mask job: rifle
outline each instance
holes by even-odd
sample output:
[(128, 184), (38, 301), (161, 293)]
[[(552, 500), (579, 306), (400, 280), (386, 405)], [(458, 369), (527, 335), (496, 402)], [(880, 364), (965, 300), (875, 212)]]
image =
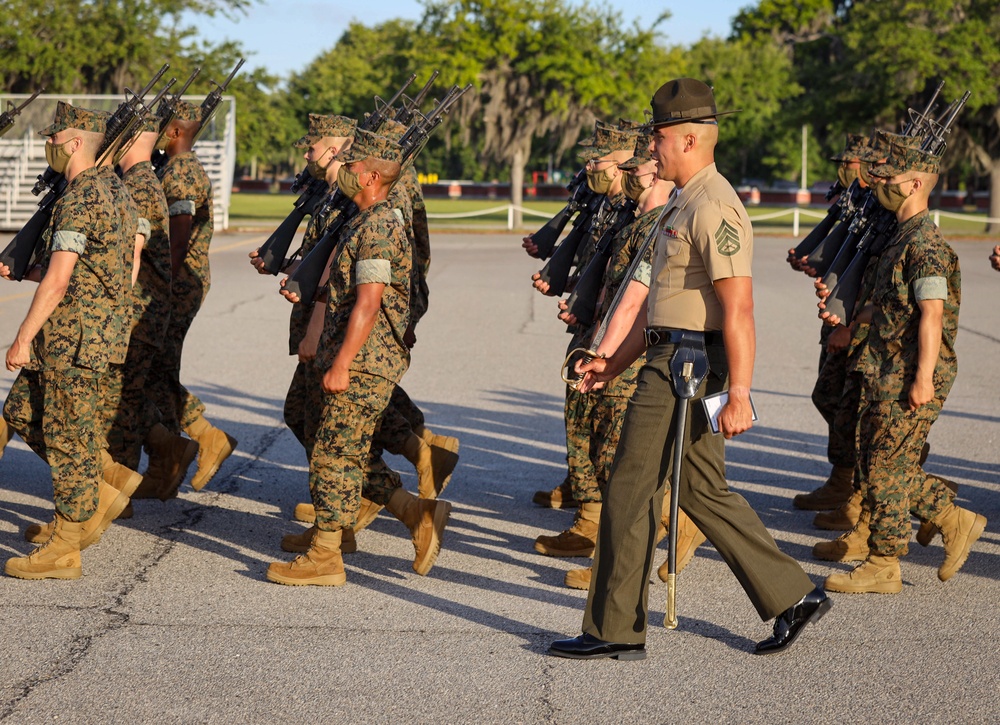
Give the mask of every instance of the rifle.
[(582, 209), (573, 222), (573, 228), (554, 251), (540, 272), (540, 279), (549, 284), (548, 294), (552, 296), (561, 296), (565, 291), (571, 269), (583, 240), (592, 229), (597, 218), (604, 214), (610, 203), (605, 195), (590, 194), (587, 198), (587, 205)]
[[(42, 235), (49, 224), (55, 203), (61, 197), (68, 185), (65, 176), (47, 167), (31, 191), (36, 197), (44, 190), (48, 190), (38, 205), (38, 209), (0, 254), (0, 264), (10, 268), (12, 280), (21, 281), (27, 272), (38, 260), (42, 251)], [(170, 67), (165, 63), (151, 81), (137, 94), (125, 88), (126, 99), (109, 119), (104, 139), (98, 152), (95, 166), (99, 166), (143, 121), (151, 110), (143, 101), (143, 97)], [(158, 94), (163, 95), (170, 84)]]
[(596, 246), (594, 254), (577, 281), (573, 292), (566, 301), (567, 310), (576, 317), (578, 323), (588, 326), (594, 321), (599, 293), (602, 287), (605, 273), (612, 251), (613, 242), (623, 229), (635, 220), (635, 210), (638, 205), (636, 201), (628, 199), (621, 208), (612, 224), (605, 230)]
[[(313, 302), (322, 276), (337, 245), (343, 225), (358, 212), (356, 206), (338, 189), (334, 195), (333, 206), (341, 209), (341, 213), (329, 226), (323, 236), (305, 257), (285, 285), (286, 290), (297, 295), (300, 301), (307, 305)], [(402, 169), (406, 167), (425, 145), (431, 132), (442, 122), (444, 116), (465, 92), (472, 88), (471, 84), (462, 89), (454, 85), (432, 111), (425, 116), (417, 112), (416, 120), (401, 137), (399, 144), (403, 150)], [(377, 114), (373, 114), (365, 121), (369, 121)], [(393, 101), (402, 93), (402, 88)]]
[[(292, 187), (293, 192), (304, 186), (305, 190), (294, 203), (293, 209), (286, 218), (257, 251), (264, 262), (264, 270), (275, 276), (292, 262), (299, 252), (286, 261), (288, 250), (300, 224), (305, 217), (319, 212), (326, 213), (336, 208), (343, 210), (353, 203), (337, 190), (331, 197), (327, 198), (330, 188), (325, 179), (315, 179), (304, 169), (297, 175)], [(388, 112), (405, 90), (416, 78), (415, 73), (401, 86), (387, 103), (376, 97), (376, 111), (365, 118), (358, 128), (376, 132), (388, 117)], [(421, 93), (425, 93), (430, 88), (428, 84)], [(436, 71), (431, 80), (437, 77)]]
[[(844, 325), (848, 324), (853, 317), (865, 270), (870, 258), (881, 251), (894, 235), (897, 227), (895, 215), (882, 207), (872, 198), (874, 206), (871, 210), (864, 209), (859, 213), (858, 224), (863, 230), (852, 255), (845, 249), (846, 264), (841, 262), (828, 272), (823, 281), (830, 293), (823, 303), (825, 311), (839, 318)], [(935, 120), (930, 114), (943, 86), (942, 81), (922, 114), (908, 108), (910, 120), (905, 129), (907, 135), (924, 137), (920, 148), (927, 153), (938, 156), (942, 154), (946, 147), (945, 139), (972, 94), (968, 91), (959, 99), (955, 101)]]
[(566, 187), (570, 193), (570, 198), (565, 207), (532, 236), (532, 240), (538, 249), (538, 258), (545, 260), (550, 257), (559, 237), (572, 216), (578, 212), (588, 207), (592, 197), (595, 196), (586, 184), (586, 169), (581, 169)]
[(409, 125), (414, 115), (418, 112), (421, 105), (427, 94), (440, 73), (435, 69), (424, 86), (412, 100), (403, 95), (403, 102), (401, 106), (395, 113), (394, 120), (399, 123)]
[[(200, 73), (202, 67), (196, 67), (179, 91), (163, 98), (158, 107), (156, 113), (160, 120), (160, 137), (164, 133), (169, 122), (176, 114), (177, 104), (182, 98), (194, 80)], [(151, 161), (154, 171), (158, 177), (162, 177), (162, 171), (165, 167), (169, 159), (165, 151), (156, 149), (151, 156)]]
[(197, 141), (203, 131), (207, 126), (214, 116), (221, 102), (223, 93), (225, 92), (237, 73), (245, 62), (245, 59), (241, 58), (229, 75), (221, 85), (212, 80), (209, 82), (216, 86), (206, 97), (201, 105), (201, 120), (198, 128), (193, 137), (193, 142)]
[(13, 102), (8, 101), (8, 109), (0, 115), (0, 138), (13, 126), (15, 118), (22, 112), (24, 108), (37, 98), (44, 90), (44, 88), (36, 91), (19, 106), (15, 106)]

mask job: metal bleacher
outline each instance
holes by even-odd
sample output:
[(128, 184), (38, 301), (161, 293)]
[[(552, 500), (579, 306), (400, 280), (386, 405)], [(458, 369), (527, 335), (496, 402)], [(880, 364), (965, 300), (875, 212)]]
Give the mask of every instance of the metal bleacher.
[[(0, 140), (0, 231), (18, 231), (34, 212), (40, 199), (30, 193), (38, 176), (45, 170), (44, 139), (36, 132), (50, 123), (57, 102), (61, 100), (88, 108), (113, 111), (123, 99), (119, 96), (101, 95), (41, 95), (16, 118), (14, 127)], [(235, 98), (225, 95), (214, 118), (193, 147), (210, 178), (213, 186), (215, 228), (228, 229), (230, 201), (236, 152), (235, 145)], [(27, 94), (0, 94), (0, 108), (6, 108), (8, 101), (18, 104), (27, 98)], [(199, 105), (204, 97), (195, 96), (184, 99)]]

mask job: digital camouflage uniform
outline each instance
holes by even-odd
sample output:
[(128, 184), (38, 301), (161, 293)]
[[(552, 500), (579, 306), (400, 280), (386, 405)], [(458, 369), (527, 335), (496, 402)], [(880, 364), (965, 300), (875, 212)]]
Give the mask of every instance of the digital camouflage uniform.
[(393, 390), (408, 366), (409, 353), (402, 339), (409, 321), (408, 307), (411, 266), (409, 247), (402, 225), (388, 202), (382, 200), (346, 222), (330, 272), (327, 306), (323, 332), (316, 359), (318, 369), (329, 370), (341, 346), (356, 298), (356, 285), (368, 283), (385, 283), (381, 308), (372, 331), (351, 366), (350, 386), (346, 392), (330, 394), (321, 391), (322, 413), (310, 461), (310, 488), (316, 513), (316, 525), (321, 530), (334, 530), (352, 527), (356, 520), (361, 493), (377, 504), (385, 505), (401, 481), (382, 461), (369, 458), (376, 421), (388, 403)]
[(138, 277), (133, 292), (132, 328), (124, 370), (120, 410), (109, 441), (111, 456), (133, 470), (138, 467), (142, 444), (151, 428), (160, 421), (160, 412), (148, 394), (148, 387), (154, 362), (158, 364), (171, 314), (171, 260), (168, 225), (168, 208), (162, 187), (149, 161), (142, 161), (130, 167), (122, 178), (142, 217), (149, 223), (149, 232), (142, 250)]
[[(595, 471), (595, 487), (577, 500), (584, 501), (599, 501), (608, 479), (620, 437), (628, 402), (635, 390), (639, 371), (645, 363), (645, 354), (641, 354), (627, 369), (597, 392), (592, 415), (590, 453)], [(608, 314), (610, 306), (621, 286), (629, 281), (623, 278), (653, 228), (663, 206), (644, 212), (617, 236), (604, 280), (603, 298), (597, 319), (603, 321)], [(653, 246), (649, 245), (644, 254), (642, 261), (631, 278), (647, 287), (650, 283), (652, 252)]]
[(127, 279), (124, 292), (117, 303), (115, 314), (124, 320), (125, 335), (110, 351), (108, 372), (102, 377), (102, 391), (104, 420), (103, 431), (104, 437), (103, 446), (110, 450), (124, 450), (124, 431), (136, 427), (136, 416), (134, 410), (129, 410), (123, 398), (124, 371), (134, 319), (135, 291), (131, 283), (136, 239), (136, 235), (141, 234), (145, 240), (150, 234), (150, 222), (141, 215), (125, 184), (109, 165), (99, 169), (101, 179), (107, 186), (119, 215), (120, 222), (117, 231), (121, 236), (120, 247), (122, 255), (122, 264), (126, 272)]
[(66, 293), (32, 342), (31, 364), (20, 372), (10, 391), (4, 407), (4, 419), (51, 468), (56, 511), (68, 520), (80, 522), (88, 520), (96, 511), (101, 470), (99, 454), (102, 437), (102, 376), (106, 375), (114, 353), (124, 345), (127, 323), (118, 309), (126, 294), (127, 271), (123, 264), (120, 228), (122, 220), (100, 171), (92, 167), (77, 174), (54, 206), (42, 268), (47, 269), (53, 252), (67, 251), (78, 255)]
[[(314, 431), (318, 425), (319, 411), (307, 406), (309, 386), (319, 387), (322, 372), (317, 373), (314, 362), (300, 362), (296, 368), (285, 399), (283, 414), (285, 423), (310, 455), (312, 446), (305, 433), (307, 427)], [(351, 138), (356, 127), (356, 120), (342, 116), (315, 114), (310, 113), (308, 132), (292, 145), (297, 148), (306, 149), (324, 138)], [(330, 204), (337, 190), (335, 185), (317, 207), (315, 213), (309, 219), (298, 255), (300, 259), (305, 257), (321, 239), (332, 222), (338, 218), (341, 212)], [(300, 343), (305, 336), (313, 309), (312, 304), (293, 303), (289, 324), (289, 355), (297, 356)], [(313, 419), (307, 425), (306, 418), (310, 414)]]
[[(957, 330), (961, 280), (957, 256), (941, 236), (926, 209), (903, 223), (878, 261), (872, 297), (874, 311), (866, 354), (858, 364), (864, 375), (863, 404), (858, 430), (859, 477), (871, 512), (869, 549), (880, 556), (905, 555), (911, 533), (910, 512), (923, 521), (932, 521), (954, 500), (954, 493), (938, 479), (926, 476), (919, 465), (919, 456), (932, 423), (936, 420), (955, 379), (957, 364), (954, 345)], [(908, 393), (917, 372), (919, 313), (918, 300), (944, 299), (942, 342), (933, 376), (934, 400), (914, 411), (909, 410)]]
[(209, 247), (213, 232), (213, 200), (211, 182), (195, 153), (191, 151), (177, 154), (169, 159), (162, 180), (169, 216), (192, 215), (192, 228), (188, 250), (181, 268), (172, 280), (171, 314), (159, 364), (154, 367), (153, 384), (150, 392), (163, 418), (163, 423), (172, 433), (177, 433), (199, 418), (205, 411), (205, 405), (184, 387), (180, 380), (180, 367), (185, 337), (210, 288)]

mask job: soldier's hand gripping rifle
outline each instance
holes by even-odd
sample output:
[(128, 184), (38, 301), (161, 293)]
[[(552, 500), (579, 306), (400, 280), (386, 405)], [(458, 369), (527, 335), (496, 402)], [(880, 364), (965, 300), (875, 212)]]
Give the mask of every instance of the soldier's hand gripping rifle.
[(0, 137), (7, 133), (14, 123), (17, 116), (33, 101), (44, 91), (44, 88), (35, 92), (19, 106), (15, 106), (12, 102), (8, 101), (8, 109), (0, 115)]
[[(352, 202), (337, 191), (332, 198), (327, 199), (330, 189), (326, 179), (314, 179), (306, 168), (297, 175), (292, 187), (293, 193), (304, 186), (304, 190), (296, 200), (292, 210), (285, 219), (257, 251), (263, 262), (262, 270), (273, 275), (288, 267), (297, 256), (298, 252), (286, 259), (292, 241), (301, 223), (306, 216), (316, 214), (326, 198), (324, 213), (330, 212), (334, 209), (346, 209)], [(403, 94), (406, 89), (417, 77), (413, 73), (387, 103), (376, 97), (376, 111), (368, 115), (358, 127), (364, 130), (377, 131), (388, 117), (392, 107)], [(436, 78), (437, 72), (431, 78)]]
[(587, 326), (592, 324), (595, 316), (598, 298), (602, 287), (605, 273), (613, 248), (614, 240), (626, 226), (635, 221), (635, 210), (638, 204), (629, 198), (623, 205), (614, 222), (607, 228), (596, 246), (594, 254), (579, 277), (572, 293), (566, 301), (567, 311), (575, 317), (578, 323)]
[[(302, 261), (285, 285), (286, 291), (297, 296), (300, 301), (307, 305), (312, 303), (331, 255), (336, 247), (343, 225), (357, 211), (352, 202), (338, 189), (335, 196), (343, 200), (344, 210), (331, 224), (324, 235)], [(431, 132), (442, 122), (444, 116), (461, 96), (471, 88), (471, 84), (465, 88), (453, 87), (427, 116), (418, 115), (416, 120), (401, 137), (399, 143), (403, 151), (402, 168), (406, 167), (425, 145)], [(354, 207), (354, 212), (345, 207)]]
[[(42, 248), (42, 235), (49, 224), (55, 202), (61, 197), (68, 185), (65, 176), (49, 167), (39, 177), (31, 192), (36, 196), (46, 191), (34, 214), (0, 254), (0, 264), (11, 269), (11, 279), (21, 281), (32, 266), (38, 261)], [(125, 89), (126, 99), (108, 120), (104, 139), (97, 154), (97, 166), (117, 150), (135, 131), (151, 112), (142, 99), (170, 67), (166, 63), (140, 92), (134, 94), (129, 88)], [(170, 87), (169, 82), (160, 95)]]
[[(849, 324), (853, 317), (865, 270), (872, 255), (879, 252), (895, 233), (897, 226), (896, 215), (879, 205), (873, 210), (855, 249), (852, 254), (845, 254), (847, 261), (841, 271), (836, 264), (822, 281), (830, 292), (822, 304), (822, 309), (832, 317), (838, 318), (842, 324)], [(928, 106), (921, 115), (909, 108), (911, 121), (906, 128), (907, 135), (923, 137), (921, 149), (931, 155), (942, 156), (947, 144), (945, 139), (972, 94), (967, 91), (961, 98), (955, 101), (936, 119), (930, 116), (932, 106)], [(936, 100), (943, 82), (933, 95)]]
[[(165, 131), (170, 121), (176, 115), (178, 103), (201, 71), (201, 67), (196, 67), (180, 89), (175, 93), (164, 96), (156, 110), (156, 114), (160, 121), (160, 137)], [(150, 158), (154, 171), (158, 177), (162, 177), (162, 171), (165, 167), (169, 159), (165, 151), (156, 148)]]

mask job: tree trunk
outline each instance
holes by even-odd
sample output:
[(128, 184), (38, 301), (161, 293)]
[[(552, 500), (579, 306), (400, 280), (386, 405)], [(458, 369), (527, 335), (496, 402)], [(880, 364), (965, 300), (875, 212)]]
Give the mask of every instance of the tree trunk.
[[(993, 158), (991, 161), (990, 176), (990, 199), (988, 215), (991, 219), (1000, 219), (1000, 158)], [(1000, 233), (1000, 221), (987, 222), (986, 231), (989, 234), (996, 234)]]
[[(522, 214), (520, 210), (523, 203), (524, 172), (526, 163), (526, 155), (522, 149), (516, 149), (513, 154), (510, 170), (511, 188), (510, 199), (515, 208), (513, 214), (513, 225), (516, 230), (523, 226)], [(996, 186), (1000, 190), (1000, 183)]]

